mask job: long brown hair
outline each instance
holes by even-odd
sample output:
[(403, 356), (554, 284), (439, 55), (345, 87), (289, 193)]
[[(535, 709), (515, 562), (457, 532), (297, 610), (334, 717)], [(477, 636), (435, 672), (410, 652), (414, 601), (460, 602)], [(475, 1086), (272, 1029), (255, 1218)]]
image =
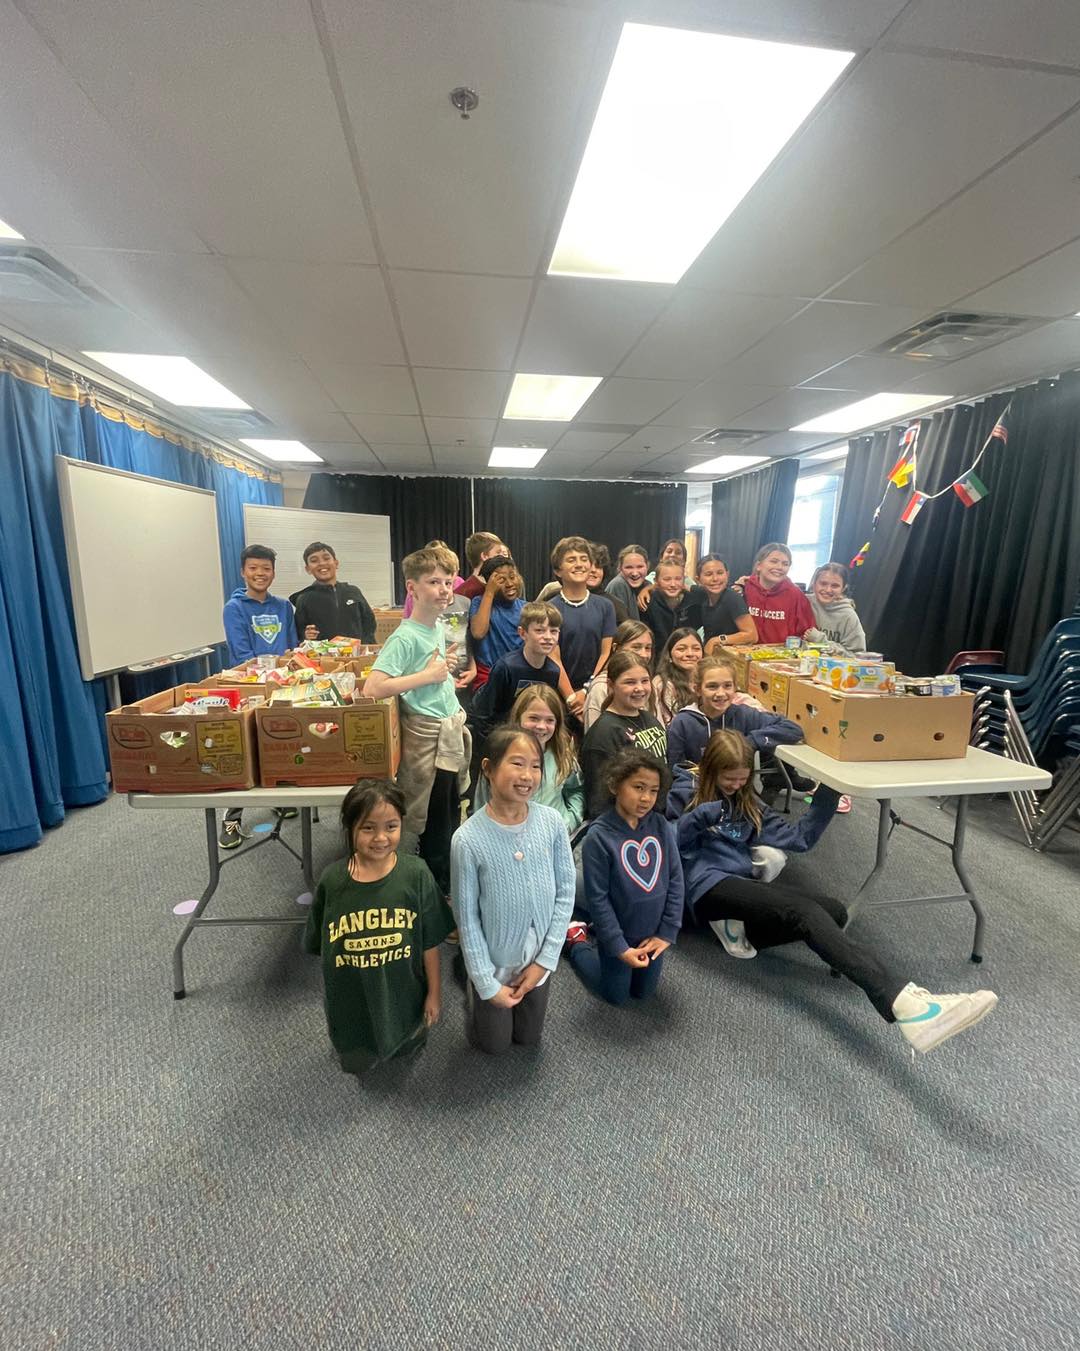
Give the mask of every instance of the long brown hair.
[(639, 668), (650, 674), (648, 665), (638, 654), (624, 649), (616, 653), (609, 661), (606, 672), (608, 680), (608, 691), (602, 706), (602, 710), (607, 710), (612, 701), (615, 683), (619, 677), (634, 668)]
[(703, 649), (700, 638), (696, 630), (690, 627), (681, 627), (674, 630), (667, 641), (657, 663), (657, 674), (654, 686), (658, 701), (671, 719), (682, 709), (695, 701), (696, 693), (693, 685), (694, 673), (676, 666), (670, 655), (675, 644), (688, 638), (694, 638)]
[(735, 813), (750, 820), (755, 830), (760, 830), (762, 822), (762, 811), (753, 789), (754, 749), (742, 734), (733, 730), (722, 729), (713, 733), (706, 746), (698, 767), (697, 790), (689, 805), (690, 808), (718, 800), (723, 794), (718, 785), (720, 774), (738, 768), (750, 770), (750, 775), (743, 787), (731, 796)]
[(543, 684), (533, 684), (520, 691), (515, 700), (507, 719), (507, 724), (520, 726), (523, 715), (533, 702), (541, 702), (555, 716), (555, 730), (545, 750), (551, 750), (556, 767), (556, 783), (561, 786), (577, 767), (573, 743), (566, 726), (565, 709), (562, 699), (550, 686)]

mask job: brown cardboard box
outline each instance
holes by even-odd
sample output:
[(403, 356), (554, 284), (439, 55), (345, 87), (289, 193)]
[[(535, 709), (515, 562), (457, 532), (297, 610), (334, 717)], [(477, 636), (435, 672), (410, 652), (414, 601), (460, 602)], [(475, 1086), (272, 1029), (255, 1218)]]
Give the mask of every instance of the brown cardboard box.
[(721, 655), (732, 662), (735, 673), (736, 688), (742, 692), (748, 692), (748, 678), (750, 662), (749, 647), (736, 647), (720, 646), (714, 650), (717, 655)]
[(373, 611), (376, 621), (376, 628), (375, 641), (380, 647), (403, 620), (403, 611), (399, 608), (384, 608), (374, 607)]
[(393, 778), (400, 764), (400, 730), (396, 697), (382, 700), (361, 699), (358, 703), (339, 707), (301, 708), (266, 706), (255, 711), (260, 783), (264, 788), (285, 785), (349, 785), (362, 778)]
[(748, 675), (746, 692), (758, 700), (766, 711), (773, 712), (784, 716), (788, 715), (790, 689), (793, 681), (801, 677), (797, 663), (755, 661), (750, 663)]
[(803, 729), (806, 744), (836, 759), (846, 761), (877, 761), (964, 758), (969, 741), (974, 695), (926, 698), (862, 693), (838, 693), (802, 677), (791, 682), (787, 715)]
[[(165, 690), (105, 715), (113, 789), (118, 792), (198, 792), (252, 788), (256, 781), (254, 709), (197, 715), (172, 715), (165, 711), (183, 703), (193, 686), (187, 685)], [(180, 733), (184, 743), (175, 748), (161, 737)]]

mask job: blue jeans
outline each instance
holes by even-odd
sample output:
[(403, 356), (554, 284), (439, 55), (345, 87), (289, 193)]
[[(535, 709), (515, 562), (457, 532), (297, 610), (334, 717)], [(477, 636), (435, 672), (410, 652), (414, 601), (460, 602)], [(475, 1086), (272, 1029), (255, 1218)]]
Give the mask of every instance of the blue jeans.
[(616, 1006), (624, 1004), (628, 998), (647, 999), (654, 993), (662, 971), (664, 955), (655, 958), (646, 968), (631, 967), (615, 956), (604, 952), (589, 942), (577, 942), (567, 950), (567, 959), (590, 991), (607, 1002)]

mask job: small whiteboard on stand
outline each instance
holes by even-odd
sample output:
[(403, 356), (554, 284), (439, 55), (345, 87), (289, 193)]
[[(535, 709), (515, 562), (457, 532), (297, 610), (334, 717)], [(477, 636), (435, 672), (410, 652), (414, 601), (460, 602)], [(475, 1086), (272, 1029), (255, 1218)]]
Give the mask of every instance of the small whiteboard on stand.
[(223, 589), (215, 493), (209, 491), (57, 455), (56, 467), (82, 675), (88, 680), (160, 658), (223, 642)]
[(385, 607), (393, 604), (393, 569), (390, 550), (390, 518), (386, 516), (244, 504), (245, 545), (262, 544), (274, 549), (277, 555), (275, 580), (271, 588), (274, 595), (288, 597), (312, 584), (313, 578), (304, 570), (303, 551), (311, 542), (327, 543), (338, 555), (340, 581), (358, 586), (372, 607)]

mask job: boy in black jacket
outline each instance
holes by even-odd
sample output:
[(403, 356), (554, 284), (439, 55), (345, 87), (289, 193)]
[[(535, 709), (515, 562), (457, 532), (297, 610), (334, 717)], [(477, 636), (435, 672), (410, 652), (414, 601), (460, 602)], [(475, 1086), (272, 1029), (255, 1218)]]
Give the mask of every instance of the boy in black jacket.
[(356, 638), (368, 645), (375, 641), (376, 623), (373, 612), (362, 592), (354, 586), (336, 581), (339, 564), (334, 548), (324, 542), (313, 542), (303, 551), (305, 569), (314, 579), (314, 584), (289, 597), (296, 610), (296, 629), (301, 640), (329, 639), (340, 636)]

